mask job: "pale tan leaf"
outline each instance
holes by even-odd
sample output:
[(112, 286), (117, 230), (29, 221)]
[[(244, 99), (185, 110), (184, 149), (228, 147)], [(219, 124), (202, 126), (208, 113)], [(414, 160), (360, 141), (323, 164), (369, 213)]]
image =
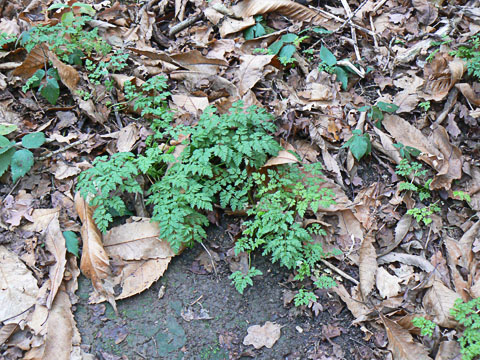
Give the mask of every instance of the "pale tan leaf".
[(435, 57), (431, 63), (427, 63), (424, 69), (424, 77), (426, 80), (424, 88), (424, 93), (423, 97), (427, 100), (441, 101), (448, 93), (453, 86), (462, 78), (466, 65), (465, 61), (458, 58), (452, 58), (447, 52), (440, 52), (435, 55)]
[(197, 115), (205, 110), (205, 108), (209, 106), (209, 102), (208, 97), (203, 97), (191, 96), (184, 94), (176, 94), (171, 96), (173, 103), (179, 108), (184, 110), (188, 113), (192, 114)]
[(60, 78), (64, 85), (73, 93), (75, 92), (78, 83), (80, 79), (79, 73), (75, 68), (70, 65), (65, 64), (61, 61), (58, 58), (53, 52), (49, 51), (47, 56), (57, 70)]
[(261, 14), (275, 12), (295, 20), (309, 22), (311, 22), (318, 25), (323, 23), (327, 20), (316, 11), (293, 1), (287, 0), (271, 0), (265, 1), (245, 0), (232, 7), (232, 9), (237, 17), (241, 17), (245, 18)]
[(384, 248), (381, 249), (381, 254), (378, 255), (383, 255), (388, 253), (395, 249), (402, 241), (408, 232), (412, 223), (413, 219), (411, 215), (404, 214), (401, 219), (397, 223), (395, 230), (395, 234), (394, 241), (389, 244)]
[(63, 280), (66, 263), (66, 249), (65, 240), (61, 231), (59, 221), (59, 213), (57, 212), (48, 225), (46, 229), (46, 246), (48, 251), (54, 256), (56, 261), (54, 265), (50, 266), (49, 271), (49, 277), (51, 281), (51, 289), (46, 301), (47, 308), (50, 309), (60, 286)]
[(367, 234), (362, 243), (361, 247), (359, 251), (359, 268), (360, 288), (363, 299), (366, 300), (367, 296), (372, 290), (375, 283), (375, 277), (377, 270), (376, 252), (373, 243), (375, 239), (371, 234)]
[(263, 326), (257, 325), (250, 326), (247, 330), (248, 332), (247, 336), (244, 338), (243, 343), (245, 345), (253, 345), (257, 350), (264, 346), (270, 349), (281, 336), (281, 325), (267, 321)]
[(342, 300), (346, 304), (348, 309), (357, 320), (364, 320), (366, 316), (371, 312), (369, 308), (362, 302), (358, 299), (353, 298), (348, 292), (343, 285), (339, 285), (332, 289)]
[(440, 344), (435, 360), (457, 360), (461, 359), (460, 346), (459, 341), (450, 340), (448, 341), (442, 341)]
[(379, 183), (372, 183), (369, 187), (362, 189), (355, 197), (354, 202), (355, 206), (354, 216), (360, 221), (364, 228), (368, 231), (373, 227), (376, 222), (376, 215), (375, 217), (376, 210), (380, 205), (380, 201), (376, 198), (378, 197)]
[(116, 300), (123, 299), (137, 294), (147, 289), (162, 276), (168, 267), (171, 258), (163, 258), (129, 262), (126, 265), (119, 276), (113, 280), (121, 286), (121, 291), (119, 295), (115, 297)]
[(417, 16), (419, 23), (425, 25), (429, 25), (433, 23), (437, 19), (438, 15), (438, 11), (435, 5), (431, 2), (427, 0), (412, 0), (412, 5), (417, 11)]
[(19, 327), (18, 324), (12, 323), (4, 325), (0, 329), (0, 345), (4, 344), (8, 339), (17, 329)]
[(401, 263), (418, 267), (424, 271), (429, 273), (434, 271), (434, 267), (429, 261), (424, 258), (420, 256), (401, 253), (393, 252), (382, 256), (378, 258), (378, 263), (381, 264), (396, 262), (400, 262)]
[(0, 322), (16, 316), (26, 311), (35, 304), (39, 289), (37, 285), (37, 281), (29, 269), (24, 264), (15, 253), (11, 252), (5, 247), (0, 245)]
[(59, 161), (58, 166), (55, 171), (55, 175), (54, 173), (56, 179), (61, 180), (77, 175), (81, 172), (81, 169), (74, 165), (70, 165), (63, 161)]
[(433, 321), (441, 327), (452, 328), (456, 327), (458, 325), (454, 318), (450, 313), (450, 311), (453, 307), (456, 299), (460, 298), (460, 295), (447, 287), (439, 280), (435, 279), (431, 288), (426, 293), (423, 299), (423, 305), (426, 312), (433, 316)]
[(480, 94), (476, 93), (475, 92), (470, 84), (466, 83), (460, 83), (455, 85), (457, 89), (461, 90), (460, 91), (468, 100), (470, 102), (477, 106), (480, 106)]
[(113, 295), (113, 287), (105, 281), (109, 278), (110, 273), (109, 260), (106, 252), (103, 246), (101, 234), (93, 220), (93, 213), (94, 209), (88, 205), (78, 192), (75, 196), (75, 208), (82, 222), (81, 234), (83, 245), (80, 269), (84, 275), (90, 279), (96, 291), (106, 298), (112, 305), (116, 311), (115, 301)]
[(402, 280), (396, 276), (392, 275), (386, 270), (382, 267), (377, 269), (376, 278), (376, 285), (380, 295), (384, 298), (389, 298), (397, 296), (400, 292), (401, 288), (399, 282)]
[(270, 159), (261, 167), (263, 168), (280, 165), (291, 163), (298, 163), (299, 161), (295, 155), (294, 155), (290, 152), (286, 150), (281, 150), (276, 157)]
[(394, 360), (426, 360), (431, 359), (426, 349), (422, 344), (414, 342), (412, 337), (408, 331), (393, 321), (392, 321), (380, 314), (381, 319), (385, 326), (389, 342), (388, 349), (392, 352)]
[(72, 341), (74, 321), (70, 300), (67, 293), (60, 289), (53, 303), (53, 306), (49, 314), (47, 323), (48, 331), (45, 338), (45, 347), (43, 357), (45, 360), (50, 359), (69, 360), (72, 349)]
[(271, 62), (275, 55), (244, 55), (240, 57), (241, 63), (237, 73), (237, 80), (238, 78), (237, 86), (239, 90), (241, 96), (245, 94), (249, 90), (254, 87), (257, 82), (264, 77), (264, 67)]
[(175, 253), (171, 250), (170, 244), (167, 241), (159, 239), (159, 228), (157, 223), (151, 223), (149, 219), (144, 218), (139, 221), (135, 221), (114, 227), (104, 235), (103, 244), (106, 251), (112, 258), (117, 257), (126, 260), (130, 260), (163, 259), (174, 257)]
[(120, 130), (119, 135), (117, 141), (117, 150), (120, 152), (127, 152), (131, 151), (136, 142), (140, 136), (139, 129), (135, 123), (131, 123), (125, 127)]
[(60, 210), (59, 208), (55, 208), (51, 209), (35, 209), (32, 214), (33, 223), (22, 226), (22, 229), (29, 231), (36, 232), (41, 232), (45, 230), (52, 219), (56, 217)]
[(468, 301), (469, 295), (466, 291), (469, 287), (469, 285), (462, 275), (460, 271), (461, 270), (468, 272), (469, 264), (467, 257), (471, 250), (465, 250), (463, 246), (457, 241), (447, 236), (444, 240), (445, 245), (447, 252), (447, 260), (456, 292), (461, 295), (464, 300)]

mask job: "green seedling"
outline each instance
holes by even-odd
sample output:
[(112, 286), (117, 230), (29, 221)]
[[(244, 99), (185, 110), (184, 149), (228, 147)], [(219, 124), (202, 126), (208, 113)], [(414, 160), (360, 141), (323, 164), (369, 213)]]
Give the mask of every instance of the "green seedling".
[(356, 129), (352, 131), (352, 137), (346, 142), (342, 146), (342, 148), (347, 148), (351, 151), (353, 156), (359, 161), (365, 156), (371, 154), (371, 144), (370, 137), (368, 133), (363, 134), (361, 130)]
[(413, 326), (420, 328), (422, 337), (423, 336), (433, 336), (433, 332), (436, 326), (436, 324), (430, 320), (426, 319), (423, 317), (417, 317), (413, 319), (412, 318), (412, 322)]
[(347, 89), (348, 85), (349, 70), (347, 68), (337, 65), (337, 60), (334, 54), (326, 47), (322, 46), (320, 50), (320, 56), (321, 62), (319, 65), (319, 71), (324, 71), (331, 74), (336, 74), (337, 80), (342, 84), (342, 88), (345, 90)]
[(462, 336), (458, 340), (460, 344), (462, 356), (462, 360), (471, 360), (478, 359), (480, 355), (480, 298), (476, 298), (468, 302), (463, 302), (461, 298), (456, 300), (454, 306), (450, 311), (457, 321), (464, 327)]
[(375, 126), (380, 129), (381, 127), (381, 123), (384, 118), (384, 112), (389, 113), (394, 113), (400, 107), (394, 104), (379, 101), (376, 105), (367, 105), (359, 108), (358, 111), (362, 112), (366, 112), (369, 119), (374, 122)]

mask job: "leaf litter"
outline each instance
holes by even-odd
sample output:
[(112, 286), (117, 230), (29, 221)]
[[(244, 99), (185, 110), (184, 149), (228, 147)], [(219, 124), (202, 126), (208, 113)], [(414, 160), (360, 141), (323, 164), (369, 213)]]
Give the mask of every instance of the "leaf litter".
[[(136, 213), (102, 236), (92, 218), (93, 209), (74, 192), (75, 176), (99, 155), (143, 150), (149, 133), (147, 120), (132, 121), (135, 104), (128, 104), (124, 112), (111, 104), (125, 101), (125, 80), (138, 85), (156, 74), (166, 75), (173, 93), (168, 99), (177, 123), (192, 124), (209, 104), (224, 112), (237, 100), (263, 107), (276, 116), (283, 150), (265, 164), (265, 168), (288, 163), (322, 161), (326, 172), (324, 187), (334, 190), (337, 204), (327, 209), (322, 208), (307, 221), (328, 224), (326, 234), (319, 239), (324, 249), (339, 248), (343, 253), (326, 259), (338, 285), (327, 294), (348, 309), (367, 340), (374, 341), (376, 358), (411, 359), (452, 359), (461, 355), (457, 340), (463, 330), (450, 311), (458, 298), (465, 302), (480, 297), (480, 231), (479, 94), (478, 53), (470, 38), (478, 39), (478, 1), (437, 4), (426, 1), (328, 2), (276, 0), (227, 2), (166, 0), (146, 3), (89, 3), (96, 14), (89, 24), (115, 50), (129, 52), (128, 66), (109, 76), (115, 90), (107, 96), (106, 85), (92, 80), (87, 69), (56, 54), (41, 41), (27, 53), (21, 46), (6, 42), (1, 52), (0, 79), (2, 122), (0, 156), (8, 153), (11, 142), (18, 146), (43, 133), (48, 141), (31, 150), (28, 146), (12, 155), (0, 158), (0, 257), (1, 289), (0, 350), (7, 359), (93, 358), (83, 350), (73, 314), (80, 270), (94, 284), (90, 303), (108, 301), (116, 311), (116, 301), (141, 293), (161, 278), (175, 254), (150, 221), (142, 198), (133, 200)], [(85, 5), (73, 2), (46, 12), (51, 2), (31, 2), (26, 9), (20, 1), (11, 1), (2, 11), (0, 29), (5, 36), (17, 36), (37, 25), (53, 25), (68, 18), (67, 6), (80, 14)], [(402, 193), (397, 168), (409, 147), (421, 152), (415, 160), (427, 170), (428, 190), (436, 199), (422, 203), (411, 190)], [(268, 322), (250, 327), (243, 343), (255, 348), (272, 347), (281, 336), (279, 324)], [(294, 64), (281, 64), (278, 54), (260, 53), (287, 33), (308, 36), (295, 44)], [(50, 64), (58, 75), (57, 94), (21, 88), (25, 81)], [(217, 276), (215, 264), (225, 261), (235, 268), (233, 254), (211, 245), (196, 261), (207, 273)], [(410, 320), (420, 315), (434, 322), (443, 332), (433, 340), (420, 335)], [(311, 358), (326, 359), (325, 346), (332, 346), (332, 358), (374, 358), (342, 352), (328, 335), (326, 344), (307, 355)], [(208, 310), (192, 305), (181, 311), (186, 322), (212, 319)], [(406, 211), (427, 208), (439, 203), (440, 211), (430, 214), (431, 223), (427, 226)], [(381, 106), (393, 103), (398, 109), (381, 114), (379, 122), (359, 108)], [(66, 230), (81, 238), (81, 259), (70, 252)], [(257, 24), (268, 27), (268, 33), (247, 41), (242, 32)], [(298, 310), (313, 319), (322, 312), (323, 306), (316, 301)], [(389, 344), (371, 339), (373, 334), (383, 334)], [(182, 338), (177, 322), (170, 318), (169, 325)], [(241, 256), (237, 268), (244, 269), (249, 260)], [(330, 70), (321, 62), (328, 50)], [(299, 289), (291, 280), (288, 286), (292, 294)], [(408, 181), (419, 186), (422, 180), (409, 176)], [(339, 74), (348, 74), (345, 83)]]

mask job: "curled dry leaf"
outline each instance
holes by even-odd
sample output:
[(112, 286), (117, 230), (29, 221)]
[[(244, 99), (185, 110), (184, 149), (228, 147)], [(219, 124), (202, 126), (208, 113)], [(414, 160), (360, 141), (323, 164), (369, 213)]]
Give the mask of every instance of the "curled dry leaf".
[(0, 246), (0, 323), (9, 319), (15, 317), (23, 313), (36, 303), (36, 299), (39, 289), (37, 285), (37, 281), (31, 272), (19, 258), (17, 255), (3, 246)]
[(359, 251), (359, 268), (360, 288), (363, 299), (366, 300), (367, 295), (371, 292), (375, 283), (375, 277), (377, 270), (376, 252), (373, 243), (375, 239), (371, 234), (367, 234), (363, 242)]
[(382, 267), (378, 269), (376, 276), (376, 285), (380, 295), (384, 298), (389, 298), (397, 296), (400, 292), (401, 288), (399, 282), (402, 280), (396, 276), (392, 275), (386, 270)]
[(232, 8), (233, 12), (237, 17), (246, 18), (260, 14), (275, 12), (295, 20), (309, 22), (318, 25), (325, 23), (326, 19), (317, 12), (296, 2), (289, 0), (274, 0), (264, 1), (246, 0), (239, 3)]
[(408, 331), (395, 322), (387, 318), (380, 314), (381, 319), (385, 327), (389, 342), (388, 349), (392, 352), (394, 360), (427, 360), (431, 358), (423, 345), (419, 343), (414, 342), (412, 337)]
[(477, 106), (480, 106), (480, 94), (477, 92), (475, 92), (471, 85), (467, 83), (461, 83), (455, 85), (457, 89), (459, 89), (462, 94), (467, 98), (469, 102)]
[(371, 311), (361, 300), (351, 296), (342, 284), (338, 286), (331, 289), (340, 297), (352, 314), (356, 319), (356, 321), (365, 321), (366, 317)]
[(460, 295), (450, 289), (437, 279), (435, 279), (431, 288), (428, 290), (423, 299), (423, 305), (427, 313), (433, 316), (433, 321), (441, 327), (452, 328), (456, 327), (457, 323), (449, 311), (453, 308), (456, 299), (460, 298)]
[(427, 63), (424, 69), (424, 77), (426, 80), (424, 88), (425, 98), (427, 100), (432, 100), (439, 101), (443, 99), (454, 85), (462, 78), (465, 68), (465, 62), (460, 59), (451, 57), (448, 53), (443, 52), (441, 53), (437, 53), (434, 59), (431, 63)]
[(82, 222), (81, 234), (83, 245), (80, 269), (87, 278), (91, 279), (93, 286), (98, 293), (105, 297), (116, 311), (116, 306), (113, 293), (113, 288), (109, 282), (110, 269), (109, 264), (109, 259), (103, 246), (101, 234), (93, 220), (93, 208), (87, 204), (78, 192), (75, 196), (75, 208)]
[(245, 345), (253, 345), (257, 350), (264, 346), (270, 349), (281, 336), (281, 325), (267, 321), (263, 326), (257, 325), (251, 326), (247, 329), (248, 335), (244, 338), (243, 343)]

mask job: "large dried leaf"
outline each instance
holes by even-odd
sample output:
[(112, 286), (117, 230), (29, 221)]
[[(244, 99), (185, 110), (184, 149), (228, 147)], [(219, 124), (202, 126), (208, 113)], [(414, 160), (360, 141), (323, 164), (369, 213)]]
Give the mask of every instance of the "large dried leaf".
[(70, 65), (65, 64), (61, 61), (58, 58), (52, 51), (48, 51), (48, 57), (49, 59), (57, 70), (61, 80), (66, 87), (73, 93), (75, 92), (78, 83), (80, 79), (79, 73), (75, 68)]
[(22, 64), (13, 71), (13, 75), (19, 76), (26, 80), (33, 76), (36, 71), (43, 68), (48, 59), (48, 54), (49, 50), (42, 44), (34, 47), (24, 60)]
[(428, 290), (423, 299), (423, 305), (427, 313), (433, 316), (433, 321), (441, 327), (452, 328), (456, 327), (457, 323), (449, 312), (453, 307), (456, 299), (460, 298), (460, 295), (447, 287), (439, 280), (435, 279), (431, 288)]
[(377, 270), (376, 252), (373, 243), (375, 239), (371, 234), (367, 234), (365, 238), (359, 251), (359, 268), (360, 288), (363, 299), (366, 300), (367, 296), (371, 291), (375, 283), (375, 277)]
[(257, 82), (264, 77), (264, 67), (270, 63), (274, 57), (274, 55), (244, 55), (240, 57), (241, 63), (237, 75), (237, 80), (238, 78), (237, 86), (239, 90), (241, 97), (249, 90), (254, 87)]
[(355, 298), (350, 295), (343, 285), (339, 285), (332, 289), (342, 300), (347, 306), (349, 310), (356, 319), (358, 321), (365, 321), (366, 317), (371, 311), (360, 299)]
[(171, 258), (175, 255), (167, 241), (159, 239), (159, 229), (157, 223), (151, 223), (149, 219), (141, 219), (140, 221), (136, 221), (115, 227), (105, 234), (103, 242), (104, 248), (111, 257), (117, 257), (124, 260), (135, 260), (162, 259)]
[(455, 85), (457, 89), (459, 89), (462, 94), (468, 99), (468, 101), (476, 106), (480, 106), (480, 94), (476, 93), (473, 89), (471, 85), (472, 84), (464, 83), (460, 83)]
[(380, 295), (384, 298), (389, 298), (397, 296), (400, 292), (401, 288), (399, 284), (401, 279), (394, 275), (392, 275), (382, 267), (378, 269), (376, 276), (376, 285)]
[(461, 359), (460, 349), (460, 345), (458, 341), (450, 340), (448, 341), (442, 341), (440, 344), (435, 360), (457, 360)]
[(430, 100), (441, 101), (448, 93), (453, 86), (462, 78), (465, 68), (465, 62), (462, 60), (457, 58), (453, 59), (448, 53), (442, 52), (444, 53), (437, 53), (434, 59), (431, 63), (427, 63), (424, 69), (424, 77), (426, 80), (424, 88), (424, 98)]
[(116, 311), (116, 307), (113, 292), (113, 287), (108, 281), (110, 273), (109, 260), (106, 252), (103, 246), (101, 234), (93, 220), (93, 213), (94, 209), (88, 205), (78, 192), (75, 196), (75, 208), (82, 222), (81, 234), (83, 245), (80, 269), (84, 275), (90, 279), (96, 291), (106, 298), (112, 305)]
[(257, 325), (251, 326), (247, 329), (248, 335), (244, 338), (243, 343), (245, 345), (253, 345), (257, 350), (264, 346), (268, 348), (272, 348), (276, 341), (280, 338), (282, 326), (278, 324), (267, 321), (263, 326)]
[(10, 319), (23, 313), (35, 304), (39, 289), (37, 285), (37, 281), (31, 272), (19, 258), (16, 254), (10, 251), (5, 246), (0, 246), (0, 322)]
[(422, 344), (414, 342), (412, 337), (408, 331), (393, 321), (392, 321), (380, 314), (380, 316), (385, 327), (389, 341), (388, 349), (392, 352), (394, 360), (426, 360), (431, 359), (427, 351)]
[(379, 264), (383, 264), (388, 263), (397, 262), (418, 267), (424, 271), (429, 273), (433, 271), (434, 269), (433, 265), (429, 261), (424, 258), (420, 256), (415, 255), (393, 252), (382, 256), (377, 259)]
[(49, 223), (46, 229), (46, 246), (49, 252), (52, 253), (56, 261), (49, 269), (49, 275), (51, 282), (51, 289), (46, 302), (47, 308), (51, 308), (53, 301), (62, 282), (64, 275), (66, 264), (66, 242), (60, 229), (59, 218), (59, 213), (58, 211)]
[(264, 1), (246, 0), (235, 5), (232, 9), (237, 17), (246, 18), (260, 14), (275, 12), (295, 20), (309, 22), (316, 24), (321, 24), (327, 21), (325, 18), (317, 12), (296, 2), (288, 0), (268, 0)]

